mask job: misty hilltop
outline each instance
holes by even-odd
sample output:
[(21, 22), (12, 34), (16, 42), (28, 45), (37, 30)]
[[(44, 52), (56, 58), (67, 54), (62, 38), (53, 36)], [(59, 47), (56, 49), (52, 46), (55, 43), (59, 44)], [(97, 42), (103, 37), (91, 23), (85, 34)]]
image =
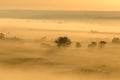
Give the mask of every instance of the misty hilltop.
[(56, 19), (60, 20), (58, 19), (63, 20), (74, 20), (72, 19), (77, 20), (88, 19), (92, 20), (93, 19), (99, 19), (97, 20), (102, 19), (108, 19), (112, 20), (113, 19), (118, 19), (119, 21), (120, 17), (120, 11), (61, 11), (57, 10), (59, 11), (55, 10), (57, 11), (51, 10), (0, 10), (0, 18), (10, 18), (25, 19)]

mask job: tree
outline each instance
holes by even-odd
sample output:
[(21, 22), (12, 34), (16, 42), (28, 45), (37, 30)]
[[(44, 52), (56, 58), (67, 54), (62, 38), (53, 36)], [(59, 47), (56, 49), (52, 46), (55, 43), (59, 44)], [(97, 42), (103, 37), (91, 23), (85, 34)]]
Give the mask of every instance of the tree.
[(0, 39), (1, 39), (5, 38), (5, 34), (4, 33), (0, 33)]
[(105, 41), (100, 41), (98, 46), (101, 48), (102, 48), (108, 43)]
[(89, 44), (88, 45), (89, 48), (93, 48), (97, 46), (97, 43), (96, 42), (92, 42)]
[(71, 40), (67, 37), (59, 37), (55, 40), (55, 44), (56, 43), (58, 47), (67, 47), (71, 45)]

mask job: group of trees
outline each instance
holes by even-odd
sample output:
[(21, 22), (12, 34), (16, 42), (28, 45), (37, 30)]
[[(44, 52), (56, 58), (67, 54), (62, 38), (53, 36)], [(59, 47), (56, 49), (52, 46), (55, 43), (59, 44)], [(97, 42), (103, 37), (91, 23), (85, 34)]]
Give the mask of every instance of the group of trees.
[[(70, 41), (72, 40), (65, 36), (63, 37), (58, 37), (55, 41), (55, 42), (57, 45), (57, 47), (69, 47), (70, 46), (72, 42)], [(89, 48), (93, 48), (98, 46), (98, 47), (102, 48), (108, 43), (105, 41), (100, 41), (97, 45), (97, 42), (92, 42), (89, 44), (88, 45)], [(120, 43), (120, 38), (116, 37), (115, 36), (112, 40), (112, 43), (116, 44)], [(75, 46), (78, 48), (83, 46), (81, 44), (80, 42), (76, 42)], [(5, 34), (4, 33), (0, 33), (0, 39), (4, 39), (5, 38)], [(15, 38), (16, 40), (16, 37)], [(46, 40), (46, 37), (45, 38)]]
[(115, 36), (112, 40), (112, 43), (116, 44), (120, 43), (120, 38), (116, 37)]
[[(70, 46), (72, 42), (71, 41), (68, 37), (59, 37), (55, 40), (55, 44), (56, 43), (58, 47), (69, 47)], [(82, 46), (80, 43), (81, 42), (76, 42), (76, 45), (74, 45), (78, 48)]]
[[(59, 37), (55, 40), (55, 44), (56, 43), (58, 47), (69, 47), (71, 44), (71, 40), (67, 37)], [(88, 45), (89, 48), (93, 48), (99, 46), (97, 47), (102, 48), (108, 43), (105, 41), (100, 41), (97, 45), (97, 42), (92, 42), (89, 44)], [(81, 42), (76, 42), (75, 46), (78, 48), (83, 46), (79, 43)]]
[(99, 46), (97, 47), (102, 48), (108, 43), (105, 41), (100, 41), (97, 46), (97, 42), (91, 42), (89, 45), (88, 43), (88, 47), (93, 48)]

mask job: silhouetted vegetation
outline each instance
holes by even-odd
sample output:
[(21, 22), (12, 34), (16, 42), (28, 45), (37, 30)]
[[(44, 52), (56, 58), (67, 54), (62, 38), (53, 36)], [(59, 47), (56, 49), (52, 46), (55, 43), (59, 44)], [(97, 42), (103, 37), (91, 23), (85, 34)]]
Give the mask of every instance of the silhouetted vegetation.
[(5, 34), (4, 33), (0, 33), (0, 39), (1, 39), (5, 38)]
[(101, 48), (102, 48), (108, 43), (105, 41), (100, 41), (98, 46)]
[[(57, 47), (69, 47), (71, 44), (71, 39), (67, 38), (69, 37), (64, 36), (63, 37), (59, 37), (54, 41), (57, 45)], [(92, 48), (98, 47), (101, 48), (106, 47), (104, 46), (108, 43), (105, 41), (100, 41), (97, 45), (97, 42), (93, 41), (89, 44), (88, 45), (87, 47)], [(21, 39), (15, 36), (16, 37), (5, 37), (5, 34), (1, 32), (0, 34), (0, 38), (2, 42), (2, 39), (6, 41), (10, 40), (9, 41), (11, 40), (12, 41), (19, 41), (24, 39)], [(115, 37), (112, 39), (112, 43), (116, 44), (120, 44), (120, 38), (119, 37)], [(78, 48), (82, 47), (82, 44), (80, 42), (76, 42), (74, 45), (74, 47)], [(43, 46), (46, 47), (51, 47), (52, 44), (49, 44), (45, 42), (40, 44)], [(41, 42), (42, 41), (46, 41), (46, 36), (43, 37), (39, 40), (37, 40)], [(35, 42), (36, 42), (36, 41), (35, 40)]]
[(93, 48), (97, 46), (97, 43), (96, 42), (92, 42), (89, 44), (88, 45), (89, 48)]
[(80, 42), (76, 42), (76, 45), (74, 45), (78, 48), (82, 47), (81, 43)]
[(120, 43), (120, 39), (118, 37), (114, 37), (112, 40), (112, 44), (113, 43), (117, 44)]
[(67, 47), (71, 45), (71, 40), (67, 37), (57, 37), (59, 38), (55, 40), (55, 44), (56, 43), (58, 47)]

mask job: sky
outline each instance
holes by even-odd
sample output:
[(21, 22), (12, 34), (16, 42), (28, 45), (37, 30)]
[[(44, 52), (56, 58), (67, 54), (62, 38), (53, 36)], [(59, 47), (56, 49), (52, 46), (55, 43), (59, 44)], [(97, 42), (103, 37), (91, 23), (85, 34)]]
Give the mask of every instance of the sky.
[(106, 11), (120, 11), (120, 0), (0, 0), (0, 9), (23, 9), (27, 10), (25, 9), (34, 10), (93, 10), (104, 11), (108, 10)]

